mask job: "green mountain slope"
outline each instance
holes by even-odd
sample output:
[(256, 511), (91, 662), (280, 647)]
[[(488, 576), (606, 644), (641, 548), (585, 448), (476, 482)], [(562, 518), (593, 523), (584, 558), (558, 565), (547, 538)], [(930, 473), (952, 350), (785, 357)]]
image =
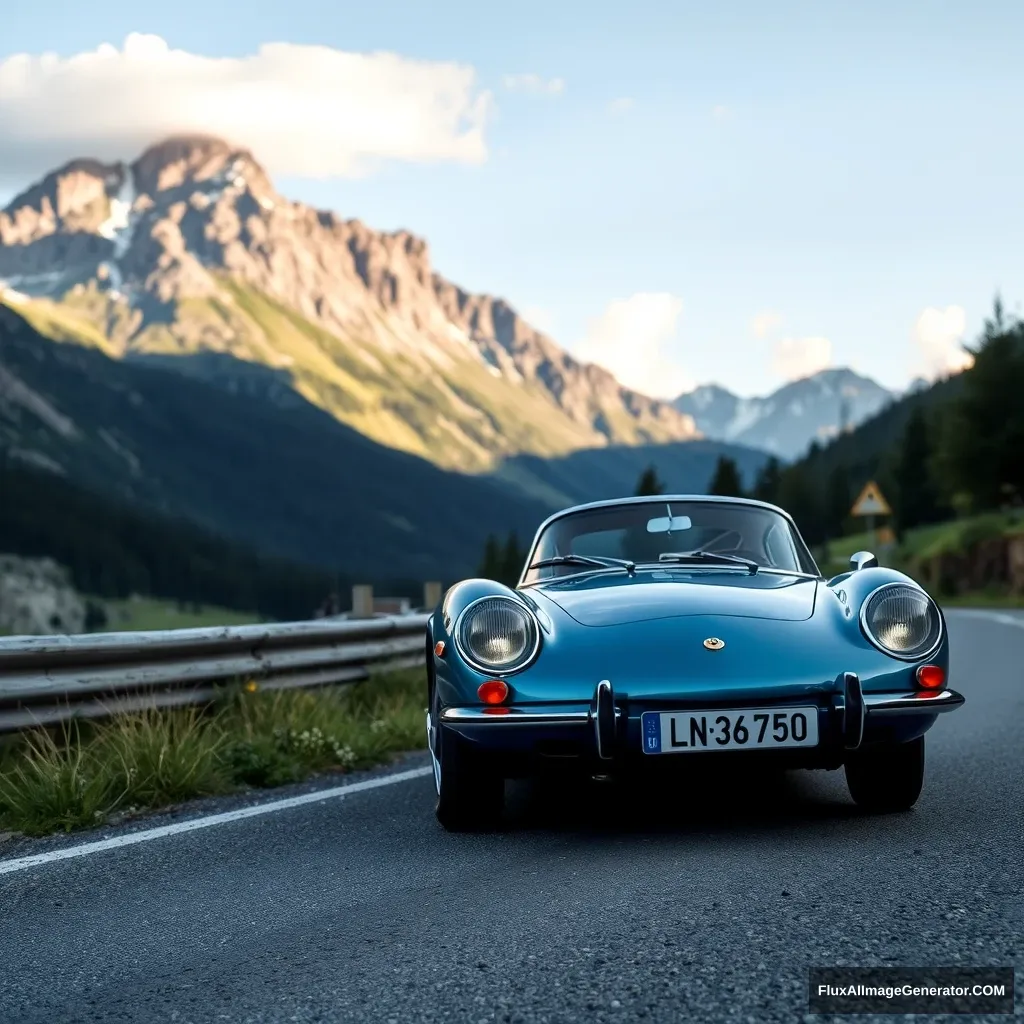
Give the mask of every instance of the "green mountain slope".
[[(138, 360), (115, 360), (94, 349), (48, 341), (13, 311), (0, 306), (0, 445), (11, 458), (65, 475), (94, 490), (169, 514), (184, 516), (209, 529), (275, 555), (365, 578), (450, 579), (473, 572), (488, 532), (516, 529), (525, 537), (551, 509), (490, 479), (443, 471), (426, 461), (375, 443), (296, 395), (283, 372), (246, 366), (258, 394), (233, 393)], [(281, 402), (266, 399), (276, 386)]]

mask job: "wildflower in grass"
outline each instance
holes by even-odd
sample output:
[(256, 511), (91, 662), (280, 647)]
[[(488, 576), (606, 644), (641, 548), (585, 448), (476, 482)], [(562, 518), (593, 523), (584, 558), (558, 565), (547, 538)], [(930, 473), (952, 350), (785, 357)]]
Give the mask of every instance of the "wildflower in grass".
[(357, 759), (356, 755), (350, 746), (346, 746), (335, 745), (334, 750), (335, 759), (338, 765), (347, 770), (351, 769), (355, 766)]

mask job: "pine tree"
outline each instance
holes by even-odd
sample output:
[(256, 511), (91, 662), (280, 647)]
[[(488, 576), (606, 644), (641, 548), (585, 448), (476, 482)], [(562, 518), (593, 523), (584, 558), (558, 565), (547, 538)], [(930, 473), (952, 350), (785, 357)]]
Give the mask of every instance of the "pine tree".
[(716, 467), (715, 472), (709, 485), (708, 493), (715, 495), (742, 497), (744, 493), (737, 464), (733, 459), (720, 455)]
[(918, 407), (912, 412), (904, 430), (894, 469), (894, 474), (898, 487), (894, 509), (896, 526), (901, 533), (911, 527), (938, 521), (946, 515), (948, 510), (944, 508), (933, 476), (934, 442), (932, 430), (922, 410)]
[(823, 529), (827, 536), (835, 537), (842, 536), (844, 532), (843, 527), (849, 515), (853, 500), (847, 468), (842, 464), (838, 464), (830, 472), (827, 480), (823, 514), (824, 518)]
[(501, 558), (501, 570), (500, 581), (513, 588), (517, 583), (521, 574), (526, 553), (520, 549), (516, 532), (512, 530), (507, 538)]
[(1024, 497), (1024, 369), (1024, 324), (1006, 321), (1001, 304), (997, 299), (993, 318), (987, 321), (981, 343), (973, 350), (974, 366), (964, 374), (961, 394), (946, 413), (940, 452), (936, 461), (952, 493), (967, 495), (976, 509), (996, 508), (1008, 499)]
[(760, 500), (774, 504), (778, 504), (782, 473), (781, 464), (778, 458), (771, 456), (762, 466), (759, 470), (756, 477), (753, 490), (753, 496)]
[(658, 478), (655, 467), (652, 463), (643, 471), (638, 480), (635, 493), (638, 496), (658, 495), (664, 493), (664, 483)]
[(477, 574), (480, 578), (496, 580), (500, 579), (503, 568), (503, 558), (498, 539), (493, 533), (487, 536), (482, 560)]
[(783, 470), (780, 483), (778, 505), (792, 516), (806, 542), (811, 545), (820, 543), (826, 539), (820, 496), (813, 473), (809, 471), (805, 462), (801, 461), (788, 466)]

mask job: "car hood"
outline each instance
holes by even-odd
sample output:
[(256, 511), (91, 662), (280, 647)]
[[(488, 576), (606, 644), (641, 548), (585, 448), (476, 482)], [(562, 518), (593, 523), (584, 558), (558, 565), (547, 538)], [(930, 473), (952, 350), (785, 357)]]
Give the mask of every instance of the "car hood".
[(638, 571), (636, 576), (601, 574), (555, 580), (529, 589), (539, 598), (547, 598), (583, 626), (613, 626), (679, 616), (712, 615), (795, 621), (808, 619), (813, 615), (818, 581), (812, 578), (788, 576), (762, 572), (753, 575), (732, 570), (721, 571), (672, 569), (653, 572)]

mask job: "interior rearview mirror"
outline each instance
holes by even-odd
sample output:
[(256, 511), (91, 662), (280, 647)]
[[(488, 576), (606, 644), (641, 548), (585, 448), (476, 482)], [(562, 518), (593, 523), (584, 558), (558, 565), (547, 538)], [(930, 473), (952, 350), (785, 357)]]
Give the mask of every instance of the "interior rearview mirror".
[(667, 516), (649, 519), (647, 525), (647, 533), (671, 533), (684, 531), (690, 528), (692, 525), (691, 519), (686, 516)]

